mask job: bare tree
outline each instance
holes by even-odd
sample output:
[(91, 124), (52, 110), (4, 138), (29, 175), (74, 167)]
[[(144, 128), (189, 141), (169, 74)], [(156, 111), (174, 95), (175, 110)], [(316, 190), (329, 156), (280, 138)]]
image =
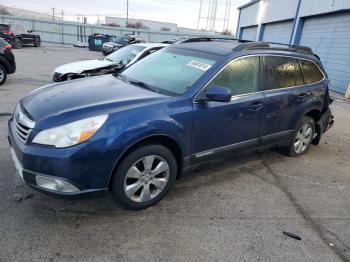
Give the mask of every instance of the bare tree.
[(0, 9), (0, 15), (11, 15), (11, 14), (6, 8), (2, 7)]

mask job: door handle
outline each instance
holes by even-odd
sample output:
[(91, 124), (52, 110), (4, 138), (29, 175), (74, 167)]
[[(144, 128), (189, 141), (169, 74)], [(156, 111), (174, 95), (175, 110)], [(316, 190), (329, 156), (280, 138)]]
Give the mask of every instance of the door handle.
[(249, 108), (250, 111), (258, 111), (262, 109), (263, 108), (263, 104), (261, 103), (254, 103), (250, 105)]

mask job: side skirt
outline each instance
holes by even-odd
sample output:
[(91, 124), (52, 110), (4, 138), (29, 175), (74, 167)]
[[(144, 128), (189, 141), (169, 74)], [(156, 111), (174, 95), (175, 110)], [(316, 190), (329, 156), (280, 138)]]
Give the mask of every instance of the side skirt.
[(186, 172), (199, 164), (215, 159), (223, 157), (226, 155), (237, 154), (242, 153), (248, 151), (257, 151), (255, 150), (263, 151), (272, 147), (283, 145), (289, 142), (292, 138), (295, 131), (292, 130), (285, 131), (269, 135), (258, 138), (245, 141), (212, 149), (196, 153), (184, 159), (181, 173), (186, 173)]

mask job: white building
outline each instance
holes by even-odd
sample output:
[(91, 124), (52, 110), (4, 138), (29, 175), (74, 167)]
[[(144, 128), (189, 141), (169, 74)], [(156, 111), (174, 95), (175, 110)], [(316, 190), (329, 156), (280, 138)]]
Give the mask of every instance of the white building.
[[(151, 30), (160, 31), (177, 32), (177, 24), (173, 23), (161, 22), (149, 20), (141, 19), (134, 19), (130, 18), (129, 17), (128, 22), (134, 24), (139, 22), (141, 23), (149, 29)], [(118, 17), (114, 17), (106, 16), (105, 18), (105, 22), (107, 25), (110, 24), (116, 24), (122, 27), (126, 27), (127, 20), (126, 18)]]

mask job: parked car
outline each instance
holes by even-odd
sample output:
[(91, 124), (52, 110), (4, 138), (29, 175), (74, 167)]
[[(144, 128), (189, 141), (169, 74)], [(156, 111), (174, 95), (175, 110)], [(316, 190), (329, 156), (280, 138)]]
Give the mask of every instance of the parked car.
[(162, 43), (171, 44), (178, 43), (188, 39), (190, 39), (190, 37), (186, 36), (182, 36), (184, 37), (180, 37), (174, 38), (170, 40), (163, 41)]
[(15, 58), (12, 52), (12, 46), (4, 40), (5, 39), (0, 38), (0, 86), (4, 84), (5, 83), (7, 78), (7, 74), (11, 74), (15, 72), (16, 71), (16, 67)]
[(104, 55), (107, 55), (125, 46), (136, 43), (144, 43), (146, 42), (143, 36), (137, 35), (131, 35), (127, 34), (125, 35), (112, 37), (112, 41), (104, 43), (102, 46), (102, 51)]
[(39, 47), (41, 44), (41, 40), (40, 35), (33, 33), (33, 31), (32, 30), (26, 31), (22, 25), (16, 24), (0, 24), (0, 37), (2, 37), (16, 49), (22, 48), (22, 45), (34, 45), (34, 47)]
[(112, 73), (115, 73), (132, 64), (142, 59), (152, 53), (168, 45), (165, 44), (146, 43), (142, 43), (138, 44), (133, 44), (122, 48), (101, 59), (89, 60), (80, 61), (66, 64), (59, 67), (54, 70), (53, 75), (53, 82), (60, 82), (68, 80)]
[(39, 191), (56, 195), (67, 196), (86, 194), (101, 191), (110, 190), (116, 201), (124, 207), (130, 209), (143, 209), (155, 204), (165, 196), (179, 175), (200, 163), (229, 154), (266, 146), (283, 146), (289, 156), (299, 156), (306, 153), (312, 143), (317, 144), (323, 134), (332, 124), (327, 75), (320, 61), (309, 48), (292, 46), (285, 48), (271, 47), (268, 43), (260, 42), (243, 43), (239, 41), (225, 41), (213, 39), (203, 40), (199, 38), (185, 43), (175, 44), (161, 50), (127, 68), (118, 75), (108, 75), (49, 85), (31, 93), (20, 101), (8, 125), (12, 157), (24, 181)]

